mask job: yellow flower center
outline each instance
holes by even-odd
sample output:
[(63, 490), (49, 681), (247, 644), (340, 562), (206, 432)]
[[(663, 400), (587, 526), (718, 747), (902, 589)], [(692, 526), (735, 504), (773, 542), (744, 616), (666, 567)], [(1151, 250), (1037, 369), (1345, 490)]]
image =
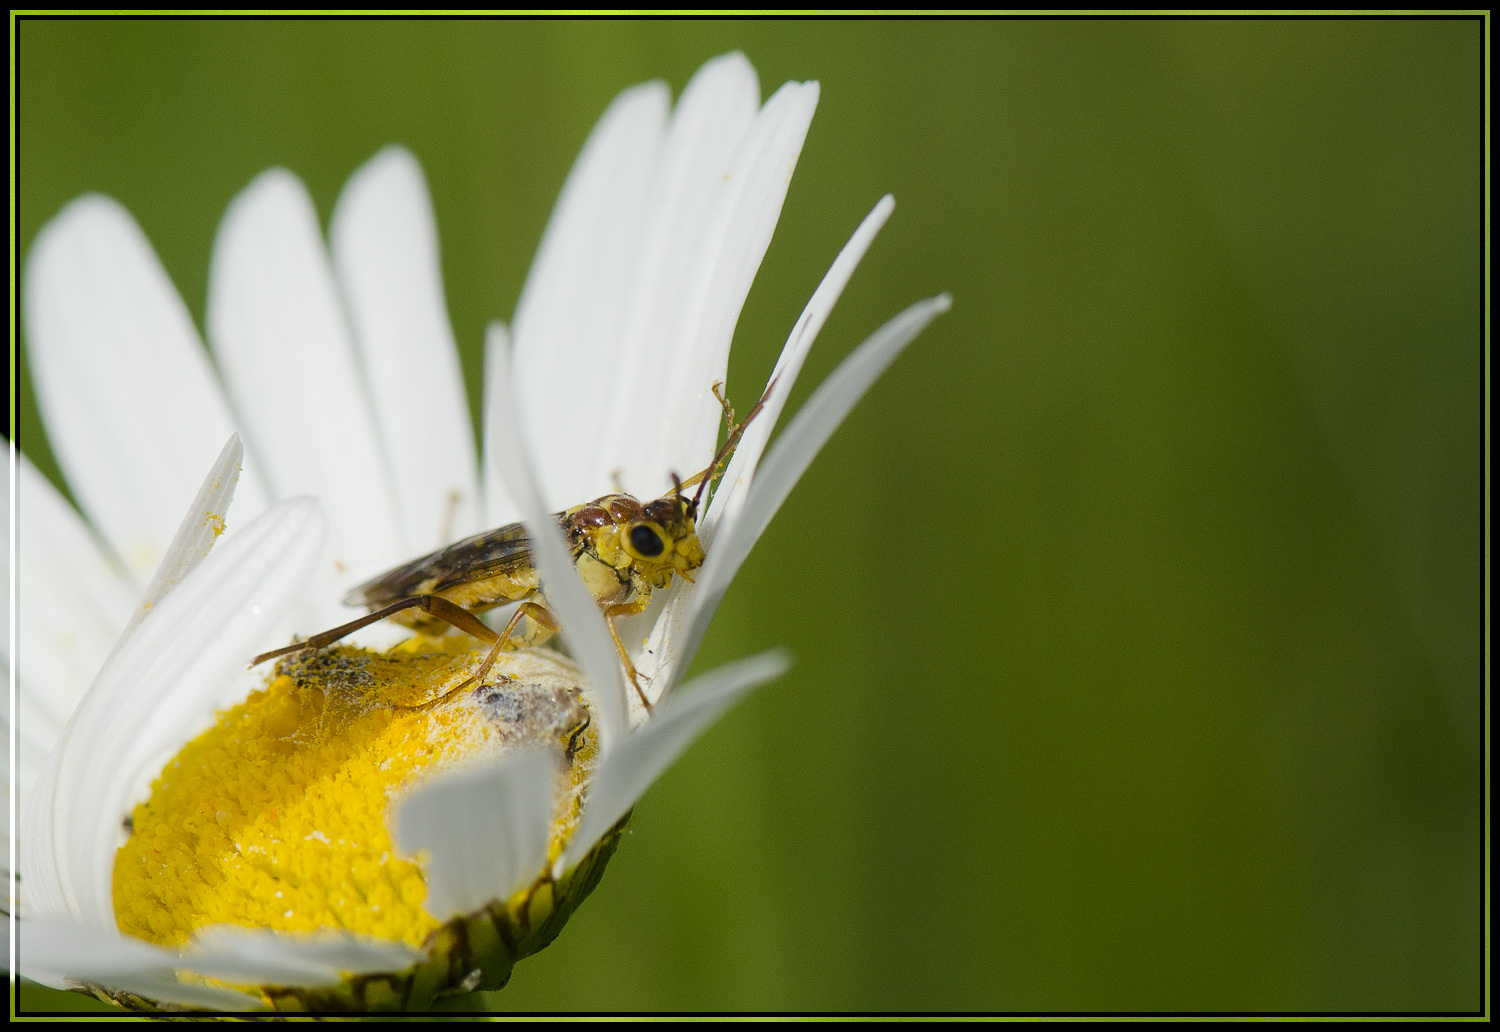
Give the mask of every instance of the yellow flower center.
[(422, 907), (426, 891), (419, 857), (398, 856), (386, 824), (392, 803), (425, 778), (446, 769), (497, 757), (520, 742), (553, 744), (569, 761), (561, 808), (553, 828), (552, 857), (557, 856), (577, 822), (581, 790), (593, 765), (596, 742), (572, 666), (552, 652), (537, 649), (504, 653), (481, 685), (466, 684), (486, 652), (465, 636), (417, 636), (382, 654), (347, 647), (286, 658), (265, 688), (227, 712), (164, 767), (147, 800), (133, 810), (131, 836), (117, 853), (113, 877), (114, 908), (121, 931), (165, 946), (180, 946), (202, 927), (224, 924), (291, 931), (346, 930), (418, 945), (439, 925)]

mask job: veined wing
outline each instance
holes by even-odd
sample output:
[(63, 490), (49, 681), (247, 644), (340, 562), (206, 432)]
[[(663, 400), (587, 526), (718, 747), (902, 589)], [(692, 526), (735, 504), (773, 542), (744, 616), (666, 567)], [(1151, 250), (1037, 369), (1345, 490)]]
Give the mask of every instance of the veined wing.
[(343, 600), (345, 605), (378, 608), (417, 594), (427, 594), (496, 574), (523, 569), (532, 564), (530, 538), (523, 524), (518, 522), (477, 534), (390, 570), (351, 590)]

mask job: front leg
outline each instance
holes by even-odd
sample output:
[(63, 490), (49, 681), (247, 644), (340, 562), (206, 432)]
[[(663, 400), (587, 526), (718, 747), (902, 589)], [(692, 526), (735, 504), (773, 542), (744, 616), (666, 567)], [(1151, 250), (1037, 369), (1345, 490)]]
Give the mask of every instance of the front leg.
[(651, 590), (649, 584), (641, 589), (634, 601), (606, 606), (603, 611), (607, 626), (613, 639), (630, 680), (642, 704), (648, 713), (653, 709), (641, 686), (638, 674), (620, 637), (615, 624), (616, 617), (638, 615), (646, 609), (651, 597)]

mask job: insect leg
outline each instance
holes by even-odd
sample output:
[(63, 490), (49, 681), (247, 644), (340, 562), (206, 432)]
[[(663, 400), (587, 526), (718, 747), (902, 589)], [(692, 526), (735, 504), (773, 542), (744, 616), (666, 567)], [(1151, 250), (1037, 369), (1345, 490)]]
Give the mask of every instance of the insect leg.
[(404, 599), (349, 622), (313, 636), (302, 642), (261, 654), (253, 659), (249, 666), (253, 667), (267, 660), (304, 650), (320, 648), (333, 643), (353, 632), (396, 613), (411, 608), (419, 608), (461, 630), (485, 642), (495, 641), (495, 633), (465, 609), (436, 595), (416, 595)]
[(392, 705), (395, 710), (420, 711), (430, 709), (443, 703), (473, 686), (480, 684), (493, 665), (505, 643), (523, 616), (528, 616), (555, 632), (560, 629), (557, 622), (545, 608), (538, 604), (530, 602), (523, 602), (500, 635), (496, 638), (493, 631), (488, 632), (495, 640), (490, 652), (475, 673), (438, 697), (416, 705)]
[[(465, 684), (481, 682), (496, 660), (505, 643), (523, 618), (529, 616), (538, 623), (554, 632), (561, 631), (560, 625), (550, 611), (540, 604), (528, 601), (521, 603), (495, 642), (486, 658), (476, 672)], [(616, 616), (637, 615), (645, 609), (650, 599), (650, 593), (646, 592), (630, 603), (609, 606), (604, 609), (605, 620), (630, 680), (647, 712), (653, 708), (640, 685), (638, 674), (620, 638), (614, 622)]]
[(567, 760), (570, 765), (576, 753), (580, 739), (587, 730), (591, 723), (591, 715), (586, 713), (583, 724), (573, 732), (569, 738), (565, 754)]
[(519, 623), (522, 618), (528, 615), (538, 623), (555, 632), (560, 631), (560, 626), (550, 612), (539, 604), (527, 601), (520, 604), (502, 632), (495, 641), (489, 653), (471, 680), (475, 683), (479, 683), (492, 667), (505, 643)]
[(605, 620), (631, 682), (648, 714), (653, 709), (640, 684), (638, 674), (622, 641), (615, 626), (616, 617), (621, 616), (636, 615), (644, 611), (651, 598), (649, 591), (640, 594), (634, 602), (611, 605), (604, 609)]

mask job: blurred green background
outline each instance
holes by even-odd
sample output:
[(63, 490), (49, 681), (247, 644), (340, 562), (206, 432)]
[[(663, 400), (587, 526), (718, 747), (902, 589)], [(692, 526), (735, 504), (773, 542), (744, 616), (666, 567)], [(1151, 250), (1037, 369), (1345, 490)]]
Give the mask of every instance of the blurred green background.
[[(950, 290), (956, 306), (914, 344), (835, 436), (753, 554), (708, 638), (698, 668), (785, 643), (798, 664), (715, 727), (646, 797), (605, 880), (551, 949), (521, 964), (496, 1004), (521, 1009), (1477, 1009), (1481, 1000), (1483, 828), (1483, 40), (1478, 20), (1202, 22), (21, 22), (17, 36), (19, 249), (76, 194), (110, 193), (134, 212), (201, 326), (211, 242), (223, 208), (265, 166), (283, 164), (305, 179), (325, 221), (346, 175), (388, 141), (406, 143), (424, 164), (437, 210), (450, 311), (475, 401), (484, 321), (510, 316), (558, 189), (593, 122), (622, 87), (660, 76), (677, 92), (704, 59), (738, 47), (756, 64), (766, 96), (785, 79), (821, 79), (822, 99), (769, 252), (738, 327), (729, 383), (737, 398), (757, 391), (801, 308), (851, 230), (886, 190), (899, 205), (812, 352), (794, 406), (867, 334), (910, 301)], [(18, 438), (29, 456), (54, 475), (21, 351)]]

